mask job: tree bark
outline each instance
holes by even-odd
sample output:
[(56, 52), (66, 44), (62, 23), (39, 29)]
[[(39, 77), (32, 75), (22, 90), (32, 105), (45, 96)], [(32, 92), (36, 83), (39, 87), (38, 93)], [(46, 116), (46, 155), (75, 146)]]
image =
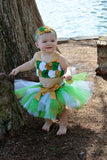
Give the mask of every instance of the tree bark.
[[(0, 72), (1, 72), (6, 74), (0, 74), (0, 139), (7, 131), (12, 130), (16, 130), (18, 129), (24, 124), (22, 112), (18, 102), (14, 94), (14, 79), (11, 77), (7, 75), (14, 68), (31, 59), (36, 51), (38, 51), (38, 50), (35, 45), (34, 36), (35, 38), (35, 32), (37, 28), (43, 25), (43, 21), (42, 20), (35, 2), (35, 0), (0, 0)], [(30, 72), (26, 72), (21, 74), (18, 74), (17, 78), (21, 78), (23, 77), (25, 79), (34, 80), (34, 71)], [(36, 82), (39, 79), (35, 79)]]
[(106, 75), (107, 77), (107, 35), (103, 36), (101, 36), (97, 42), (97, 61), (98, 67), (96, 69), (96, 74), (101, 75)]
[(13, 0), (15, 1), (9, 0), (0, 0), (0, 72), (2, 72), (9, 73), (12, 69), (25, 62), (32, 58), (33, 54), (38, 50), (35, 45), (34, 36), (35, 38), (35, 32), (37, 28), (43, 25), (43, 22), (39, 13), (35, 0)]
[(16, 96), (14, 94), (14, 78), (12, 76), (8, 76), (5, 74), (0, 74), (0, 138), (4, 135), (5, 135), (6, 132), (11, 130), (12, 131), (18, 130), (20, 127), (24, 125), (24, 121), (21, 109), (19, 104), (17, 100), (16, 101)]

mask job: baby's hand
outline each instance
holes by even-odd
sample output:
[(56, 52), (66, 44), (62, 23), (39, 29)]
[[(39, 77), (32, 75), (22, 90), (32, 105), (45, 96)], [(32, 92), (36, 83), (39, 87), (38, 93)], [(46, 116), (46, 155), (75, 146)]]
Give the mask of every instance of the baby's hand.
[(63, 78), (67, 79), (65, 80), (68, 81), (72, 79), (72, 75), (67, 73), (66, 73), (61, 77)]
[(16, 75), (20, 72), (19, 71), (16, 67), (15, 70), (14, 68), (10, 74), (12, 75)]

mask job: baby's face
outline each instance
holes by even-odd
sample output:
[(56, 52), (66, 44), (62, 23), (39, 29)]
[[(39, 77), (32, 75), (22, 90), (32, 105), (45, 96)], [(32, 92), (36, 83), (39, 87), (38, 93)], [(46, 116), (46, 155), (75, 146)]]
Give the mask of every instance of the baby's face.
[(50, 32), (48, 33), (44, 33), (46, 34), (39, 35), (36, 45), (43, 53), (52, 53), (56, 50), (57, 40), (54, 33)]

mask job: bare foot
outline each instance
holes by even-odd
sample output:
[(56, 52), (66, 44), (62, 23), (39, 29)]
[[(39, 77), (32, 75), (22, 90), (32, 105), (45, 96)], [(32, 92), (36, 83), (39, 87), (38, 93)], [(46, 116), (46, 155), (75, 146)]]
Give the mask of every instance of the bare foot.
[(46, 121), (42, 128), (43, 130), (48, 131), (50, 130), (50, 126), (52, 125), (52, 120), (46, 120)]
[(65, 107), (62, 112), (60, 116), (59, 115), (60, 122), (60, 126), (58, 132), (57, 130), (57, 135), (65, 135), (67, 131), (67, 121), (68, 123), (67, 111), (66, 107)]
[(61, 127), (60, 127), (57, 133), (57, 135), (65, 135), (67, 131), (67, 127), (65, 126)]

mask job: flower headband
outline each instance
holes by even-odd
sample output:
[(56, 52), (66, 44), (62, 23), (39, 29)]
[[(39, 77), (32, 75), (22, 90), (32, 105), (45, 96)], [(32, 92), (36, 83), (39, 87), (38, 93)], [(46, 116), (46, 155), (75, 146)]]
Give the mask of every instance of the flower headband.
[(39, 35), (43, 35), (42, 34), (51, 32), (55, 34), (55, 35), (57, 39), (57, 35), (55, 31), (51, 28), (47, 26), (43, 26), (39, 28), (38, 28), (36, 32), (35, 41)]

